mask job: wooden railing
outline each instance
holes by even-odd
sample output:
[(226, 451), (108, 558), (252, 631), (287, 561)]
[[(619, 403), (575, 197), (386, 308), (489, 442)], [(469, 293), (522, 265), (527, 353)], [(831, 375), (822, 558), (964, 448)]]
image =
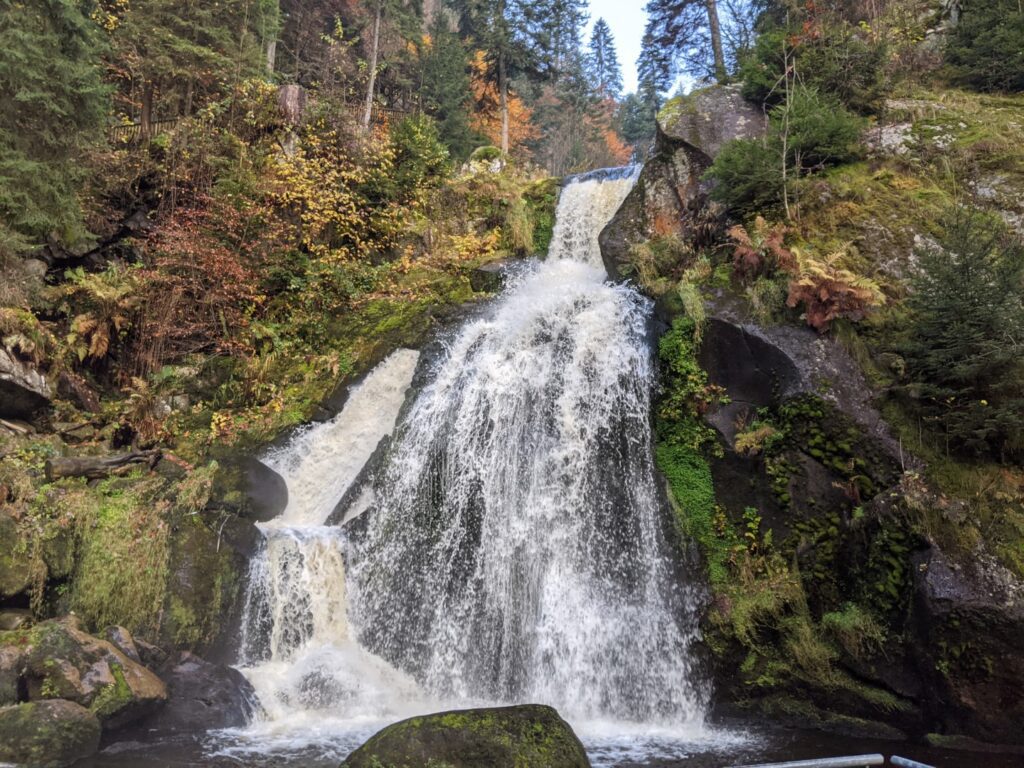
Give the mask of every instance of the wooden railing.
[[(109, 129), (109, 138), (114, 143), (133, 144), (143, 139), (142, 123), (131, 123), (131, 124), (115, 126)], [(180, 119), (178, 117), (152, 121), (150, 125), (150, 136), (156, 135), (164, 131), (175, 128)]]

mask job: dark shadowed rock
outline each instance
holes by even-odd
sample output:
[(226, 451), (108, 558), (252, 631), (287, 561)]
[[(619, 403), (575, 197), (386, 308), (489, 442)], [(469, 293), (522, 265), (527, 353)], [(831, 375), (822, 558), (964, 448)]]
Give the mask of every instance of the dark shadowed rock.
[(52, 396), (52, 390), (49, 382), (43, 374), (33, 367), (13, 357), (7, 350), (0, 346), (0, 417), (19, 418), (30, 418), (39, 410), (48, 406)]
[(1020, 652), (1024, 638), (1024, 584), (993, 557), (981, 554), (965, 559), (953, 559), (934, 546), (915, 558), (914, 626), (921, 668), (932, 683), (926, 688), (935, 715), (949, 733), (962, 733), (987, 742), (1024, 745), (1024, 657)]
[(0, 763), (14, 763), (37, 768), (61, 768), (92, 755), (98, 750), (101, 736), (101, 726), (96, 716), (83, 706), (66, 700), (46, 700), (0, 708)]
[(246, 484), (246, 497), (254, 519), (262, 522), (275, 518), (284, 511), (288, 503), (288, 489), (285, 480), (276, 472), (257, 459), (248, 457), (240, 461), (241, 468), (245, 474)]
[(210, 663), (185, 651), (173, 665), (163, 671), (163, 676), (168, 688), (168, 701), (164, 707), (139, 724), (137, 731), (152, 736), (164, 736), (199, 733), (207, 730), (244, 726), (250, 721), (254, 712), (255, 692), (251, 685), (241, 673), (230, 667)]
[(485, 264), (474, 269), (470, 273), (470, 281), (472, 289), (477, 292), (495, 293), (501, 291), (505, 284), (508, 268), (516, 261), (511, 259), (505, 259)]
[(412, 766), (443, 765), (451, 768), (587, 768), (590, 764), (583, 746), (570, 727), (552, 707), (539, 705), (523, 705), (510, 707), (454, 711), (412, 718), (389, 726), (375, 735), (346, 759), (342, 768), (376, 768), (380, 766)]

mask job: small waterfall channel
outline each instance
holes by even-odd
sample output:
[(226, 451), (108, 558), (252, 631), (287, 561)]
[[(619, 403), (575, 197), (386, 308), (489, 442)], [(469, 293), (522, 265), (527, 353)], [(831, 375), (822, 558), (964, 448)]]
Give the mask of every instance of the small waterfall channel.
[[(351, 395), (342, 412), (330, 422), (308, 428), (267, 459), (289, 484), (289, 506), (280, 517), (262, 526), (264, 546), (253, 562), (246, 604), (240, 666), (257, 690), (264, 715), (236, 739), (236, 748), (336, 751), (335, 759), (385, 723), (440, 708), (533, 701), (555, 705), (590, 745), (611, 734), (700, 738), (707, 695), (691, 662), (696, 631), (695, 598), (669, 552), (666, 510), (656, 484), (649, 423), (655, 364), (648, 336), (651, 303), (630, 287), (606, 283), (597, 238), (635, 182), (637, 168), (599, 172), (569, 180), (560, 198), (549, 258), (521, 272), (494, 304), (451, 336), (422, 377), (423, 387), (405, 402), (419, 360), (416, 352), (401, 349), (379, 365)], [(368, 485), (351, 504), (335, 511), (383, 437), (391, 436)], [(332, 513), (358, 521), (339, 526), (325, 524)]]

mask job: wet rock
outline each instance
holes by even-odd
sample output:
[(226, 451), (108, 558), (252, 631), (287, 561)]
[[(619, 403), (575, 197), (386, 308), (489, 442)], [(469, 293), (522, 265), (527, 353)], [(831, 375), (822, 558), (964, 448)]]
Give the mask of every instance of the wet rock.
[(101, 736), (101, 727), (96, 715), (81, 705), (65, 700), (47, 700), (0, 708), (0, 761), (41, 768), (60, 768), (92, 755), (98, 750)]
[(169, 736), (179, 734), (192, 734), (214, 729), (240, 727), (250, 723), (255, 710), (256, 695), (252, 686), (240, 672), (228, 666), (214, 664), (184, 651), (173, 664), (162, 672), (168, 688), (168, 699), (166, 705), (139, 724), (137, 730), (151, 736)]
[(571, 728), (552, 707), (540, 705), (521, 705), (510, 707), (454, 711), (412, 718), (389, 726), (376, 734), (346, 759), (341, 768), (369, 768), (380, 765), (410, 766), (443, 765), (453, 768), (518, 768), (523, 765), (532, 768), (587, 768), (590, 764), (583, 746)]
[(50, 384), (46, 377), (35, 368), (17, 359), (4, 348), (0, 346), (0, 417), (29, 419), (38, 411), (48, 406), (53, 395)]
[(915, 587), (913, 617), (920, 668), (929, 674), (931, 685), (926, 687), (930, 708), (946, 732), (963, 734), (987, 742), (1023, 745), (1024, 738), (1024, 658), (1020, 652), (1024, 629), (1024, 583), (990, 556), (980, 553), (962, 560), (954, 559), (934, 546), (914, 559)]
[(124, 627), (116, 626), (109, 626), (104, 632), (104, 638), (130, 659), (137, 663), (142, 663), (139, 652), (137, 648), (133, 637)]
[[(109, 642), (83, 632), (74, 616), (63, 619), (43, 622), (29, 629), (20, 629), (6, 634), (0, 658), (0, 677), (16, 675), (16, 700), (10, 701), (10, 690), (0, 686), (1, 705), (56, 698), (66, 699), (87, 708), (99, 719), (105, 729), (114, 729), (146, 715), (164, 702), (167, 695), (164, 683), (154, 674)], [(130, 638), (126, 630), (121, 629), (122, 639)]]
[(476, 292), (493, 293), (501, 291), (505, 284), (508, 268), (515, 261), (510, 259), (504, 259), (477, 267), (470, 272), (470, 281), (472, 289)]

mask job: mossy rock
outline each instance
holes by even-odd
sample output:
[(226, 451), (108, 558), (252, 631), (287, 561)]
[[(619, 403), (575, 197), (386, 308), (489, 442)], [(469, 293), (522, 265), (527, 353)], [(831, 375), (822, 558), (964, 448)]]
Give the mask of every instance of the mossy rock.
[(98, 750), (101, 736), (101, 727), (97, 716), (81, 705), (65, 700), (48, 700), (0, 708), (0, 761), (41, 768), (60, 768), (92, 755)]
[(470, 162), (489, 162), (502, 158), (502, 152), (498, 147), (492, 146), (482, 146), (474, 150), (470, 157)]
[(17, 522), (8, 513), (0, 511), (0, 598), (8, 598), (21, 594), (31, 585), (32, 562), (25, 542), (22, 540)]
[(583, 746), (570, 727), (553, 708), (541, 705), (522, 705), (510, 707), (453, 711), (412, 718), (389, 726), (375, 735), (346, 759), (342, 768), (420, 768), (427, 766), (450, 768), (587, 768), (590, 764)]

